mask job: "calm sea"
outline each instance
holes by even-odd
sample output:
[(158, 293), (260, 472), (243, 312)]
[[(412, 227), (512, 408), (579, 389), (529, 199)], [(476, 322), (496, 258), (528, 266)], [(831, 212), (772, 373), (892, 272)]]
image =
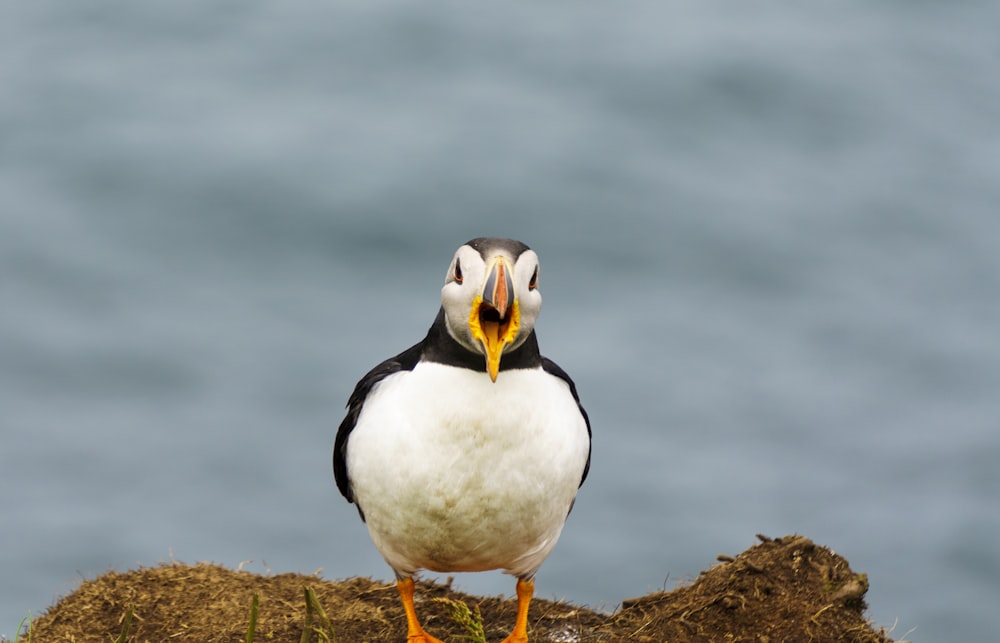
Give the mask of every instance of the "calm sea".
[[(612, 610), (621, 599), (672, 586), (765, 535), (799, 532), (835, 549), (871, 578), (870, 616), (910, 641), (987, 641), (996, 635), (1000, 579), (1000, 4), (983, 2), (699, 3), (359, 3), (335, 7), (307, 2), (60, 3), (36, 0), (0, 6), (0, 633), (12, 636), (19, 621), (101, 572), (169, 561), (212, 561), (259, 571), (391, 577), (354, 512), (333, 487), (329, 451), (351, 387), (370, 366), (420, 339), (437, 310), (439, 288), (454, 247), (477, 235), (511, 235), (540, 253), (545, 308), (537, 326), (543, 351), (573, 375), (594, 425), (594, 465), (559, 546), (538, 575), (538, 593)], [(475, 592), (512, 593), (513, 580), (494, 573), (458, 577), (458, 586)]]

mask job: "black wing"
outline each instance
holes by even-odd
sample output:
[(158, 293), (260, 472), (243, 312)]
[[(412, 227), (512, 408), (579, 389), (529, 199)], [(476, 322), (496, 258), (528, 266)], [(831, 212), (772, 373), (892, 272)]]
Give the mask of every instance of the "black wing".
[[(340, 425), (336, 436), (333, 454), (333, 466), (336, 485), (344, 497), (350, 502), (355, 502), (347, 470), (346, 451), (349, 436), (355, 426), (365, 400), (376, 384), (388, 376), (397, 372), (412, 370), (420, 359), (423, 347), (423, 341), (401, 353), (379, 364), (369, 371), (357, 384), (347, 403), (348, 413)], [(360, 506), (359, 512), (364, 520)]]
[[(585, 421), (588, 433), (588, 438), (592, 438), (591, 426), (587, 413), (581, 404), (574, 382), (565, 371), (550, 359), (543, 356), (541, 357), (543, 369), (548, 373), (560, 378), (568, 384), (571, 393), (578, 406), (579, 410)], [(588, 455), (587, 460), (579, 486), (582, 486), (588, 475), (591, 461), (591, 447), (588, 443)]]

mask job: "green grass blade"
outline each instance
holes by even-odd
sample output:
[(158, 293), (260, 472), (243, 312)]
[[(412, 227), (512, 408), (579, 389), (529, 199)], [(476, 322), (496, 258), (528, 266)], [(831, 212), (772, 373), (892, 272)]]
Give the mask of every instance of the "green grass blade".
[[(31, 643), (32, 626), (33, 622), (30, 613), (21, 620), (15, 632), (14, 639), (14, 643)], [(23, 631), (24, 631), (26, 621), (27, 623), (27, 638), (22, 640), (21, 636)]]
[(311, 587), (304, 586), (303, 591), (306, 607), (306, 614), (303, 632), (299, 643), (309, 643), (314, 632), (320, 639), (331, 642), (335, 639), (334, 629), (315, 592)]
[(246, 639), (246, 643), (253, 643), (255, 634), (259, 608), (259, 595), (255, 591), (252, 596), (248, 629)]
[(128, 635), (132, 625), (134, 613), (134, 606), (130, 606), (126, 612), (122, 630), (118, 638), (115, 639), (114, 643), (126, 643)]
[(308, 643), (311, 637), (312, 625), (312, 607), (309, 598), (309, 589), (305, 586), (303, 590), (305, 598), (306, 608), (306, 613), (302, 636), (301, 635), (300, 643)]

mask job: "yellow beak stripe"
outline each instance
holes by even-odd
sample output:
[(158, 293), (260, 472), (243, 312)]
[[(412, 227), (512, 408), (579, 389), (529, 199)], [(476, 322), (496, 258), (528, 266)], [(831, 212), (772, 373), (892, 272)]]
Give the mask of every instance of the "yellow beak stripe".
[(516, 298), (514, 301), (507, 319), (500, 321), (481, 321), (482, 298), (478, 296), (473, 300), (469, 321), (469, 329), (473, 338), (482, 343), (486, 357), (487, 370), (491, 378), (495, 382), (498, 374), (501, 356), (505, 346), (513, 342), (517, 335), (519, 327), (519, 304)]

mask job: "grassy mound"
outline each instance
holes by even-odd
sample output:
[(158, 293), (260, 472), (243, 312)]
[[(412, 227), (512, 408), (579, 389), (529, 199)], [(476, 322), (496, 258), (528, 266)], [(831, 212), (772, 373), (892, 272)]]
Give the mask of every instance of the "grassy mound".
[[(111, 572), (85, 582), (35, 620), (19, 640), (33, 643), (103, 641), (142, 643), (168, 641), (284, 642), (329, 641), (345, 642), (406, 641), (405, 619), (394, 585), (358, 578), (334, 582), (300, 574), (260, 575), (205, 563), (189, 565), (174, 563), (121, 573)], [(533, 642), (645, 641), (778, 643), (784, 641), (840, 641), (871, 643), (891, 641), (883, 630), (874, 629), (864, 616), (867, 577), (852, 571), (844, 558), (800, 535), (773, 539), (760, 536), (761, 542), (736, 557), (718, 556), (719, 562), (688, 584), (673, 590), (622, 601), (622, 607), (611, 615), (566, 603), (537, 599), (531, 605), (529, 633)], [(449, 584), (420, 582), (417, 591), (417, 609), (426, 630), (448, 642), (501, 640), (513, 625), (517, 602), (497, 597), (479, 597), (452, 591)]]

